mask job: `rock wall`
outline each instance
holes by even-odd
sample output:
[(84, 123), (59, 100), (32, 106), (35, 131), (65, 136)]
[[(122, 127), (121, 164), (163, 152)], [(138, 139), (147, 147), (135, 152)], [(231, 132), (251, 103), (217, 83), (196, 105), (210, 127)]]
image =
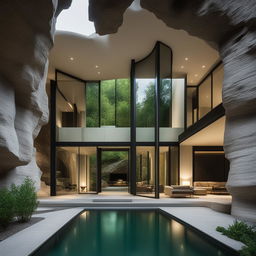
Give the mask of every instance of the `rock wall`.
[[(226, 156), (230, 162), (230, 170), (227, 187), (232, 195), (232, 214), (237, 217), (251, 221), (256, 222), (256, 6), (254, 0), (199, 0), (195, 1), (187, 0), (141, 0), (141, 6), (155, 14), (160, 19), (172, 28), (185, 30), (190, 34), (205, 40), (212, 46), (219, 50), (224, 66), (223, 102), (226, 112), (226, 118), (225, 141), (224, 145)], [(104, 0), (98, 1), (90, 0), (90, 18), (95, 24), (96, 30), (100, 35), (116, 32), (122, 21), (125, 6), (129, 6), (132, 0), (122, 0), (122, 6), (115, 4), (110, 16), (108, 4), (119, 3), (119, 1), (109, 0)], [(104, 20), (109, 20), (106, 26)]]
[(39, 188), (41, 172), (38, 167), (35, 160), (35, 155), (34, 140), (37, 136), (42, 126), (48, 122), (48, 100), (45, 89), (46, 80), (48, 68), (48, 56), (49, 50), (53, 45), (56, 18), (62, 9), (69, 7), (71, 0), (31, 0), (15, 1), (1, 0), (0, 17), (0, 56), (1, 60), (0, 71), (0, 176), (0, 187), (8, 186), (12, 183), (19, 184), (23, 181), (26, 176), (30, 176), (35, 182), (36, 187)]

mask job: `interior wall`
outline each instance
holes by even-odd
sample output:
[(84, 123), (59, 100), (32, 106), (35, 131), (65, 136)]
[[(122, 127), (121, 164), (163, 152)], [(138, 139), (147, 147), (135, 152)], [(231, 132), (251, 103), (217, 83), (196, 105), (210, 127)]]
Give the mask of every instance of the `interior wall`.
[(180, 154), (179, 158), (180, 164), (180, 184), (183, 185), (188, 185), (188, 181), (190, 186), (191, 184), (192, 186), (193, 168), (193, 153), (192, 146), (186, 146), (180, 145)]

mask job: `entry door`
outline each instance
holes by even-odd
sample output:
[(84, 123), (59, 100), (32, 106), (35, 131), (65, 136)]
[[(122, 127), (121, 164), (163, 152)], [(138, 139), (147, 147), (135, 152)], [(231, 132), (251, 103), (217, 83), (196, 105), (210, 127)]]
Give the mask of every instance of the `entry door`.
[(98, 193), (103, 191), (120, 192), (130, 192), (130, 181), (129, 183), (130, 178), (129, 165), (130, 167), (129, 158), (130, 160), (129, 153), (129, 149), (123, 148), (98, 148), (98, 154), (97, 152), (98, 162), (97, 160), (98, 166)]

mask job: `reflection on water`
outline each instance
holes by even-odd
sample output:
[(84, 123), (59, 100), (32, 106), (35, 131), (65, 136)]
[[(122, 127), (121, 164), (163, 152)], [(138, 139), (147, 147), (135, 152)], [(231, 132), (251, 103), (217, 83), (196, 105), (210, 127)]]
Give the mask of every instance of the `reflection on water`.
[(179, 223), (164, 216), (157, 211), (145, 211), (103, 210), (101, 211), (87, 211), (83, 213), (73, 222), (65, 233), (59, 236), (57, 241), (49, 248), (47, 252), (43, 252), (43, 256), (59, 256), (63, 255), (72, 256), (80, 255), (87, 256), (166, 256), (206, 256), (231, 256), (231, 254), (225, 252), (206, 241), (196, 234)]

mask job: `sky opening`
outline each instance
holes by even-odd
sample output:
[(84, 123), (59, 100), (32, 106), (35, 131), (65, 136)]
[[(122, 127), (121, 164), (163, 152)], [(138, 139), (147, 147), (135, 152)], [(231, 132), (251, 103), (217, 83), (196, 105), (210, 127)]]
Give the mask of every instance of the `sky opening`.
[(87, 36), (91, 35), (91, 34), (95, 33), (95, 30), (93, 22), (90, 22), (88, 18), (88, 0), (73, 0), (70, 8), (62, 11), (58, 17), (57, 20), (56, 26), (56, 30), (61, 31), (66, 31), (81, 34)]

